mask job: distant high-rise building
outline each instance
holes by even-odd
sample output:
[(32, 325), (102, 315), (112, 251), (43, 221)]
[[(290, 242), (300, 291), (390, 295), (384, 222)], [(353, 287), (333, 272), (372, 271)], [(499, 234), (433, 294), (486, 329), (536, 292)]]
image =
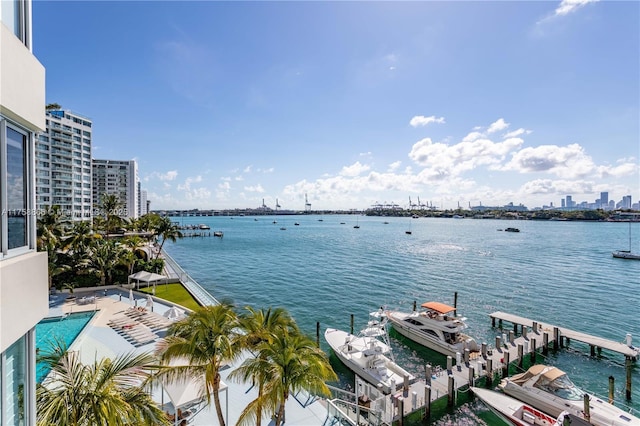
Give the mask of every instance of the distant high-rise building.
[(566, 203), (565, 199), (561, 199), (561, 208), (565, 208), (566, 207)]
[(39, 134), (36, 144), (36, 189), (37, 197), (36, 202), (38, 209), (44, 209), (48, 206), (58, 205), (65, 216), (72, 220), (90, 220), (92, 216), (92, 165), (91, 161), (92, 143), (92, 123), (89, 119), (66, 110), (51, 110), (46, 112), (46, 132)]
[(574, 204), (572, 200), (572, 196), (571, 195), (567, 195), (566, 198), (566, 207), (569, 208), (573, 208), (574, 206)]
[(631, 209), (632, 205), (632, 196), (630, 195), (626, 195), (625, 197), (624, 195), (621, 201), (617, 206), (618, 208), (627, 209)]
[(135, 160), (107, 160), (93, 159), (92, 163), (93, 183), (93, 203), (95, 211), (100, 211), (101, 205), (101, 197), (105, 194), (110, 194), (117, 195), (122, 206), (122, 212), (115, 212), (119, 217), (138, 218), (138, 204), (139, 200), (138, 191), (138, 179), (137, 164)]
[(139, 205), (139, 216), (142, 216), (148, 213), (147, 191), (145, 190), (140, 189), (139, 194), (140, 194)]
[(49, 311), (47, 252), (36, 251), (36, 240), (35, 143), (37, 133), (45, 131), (45, 68), (33, 54), (32, 39), (32, 0), (0, 1), (0, 69), (1, 81), (0, 112), (0, 342), (0, 424), (6, 425), (36, 426), (36, 357), (35, 326)]
[(600, 208), (606, 209), (608, 206), (609, 201), (608, 198), (608, 192), (601, 192), (600, 197), (599, 204)]

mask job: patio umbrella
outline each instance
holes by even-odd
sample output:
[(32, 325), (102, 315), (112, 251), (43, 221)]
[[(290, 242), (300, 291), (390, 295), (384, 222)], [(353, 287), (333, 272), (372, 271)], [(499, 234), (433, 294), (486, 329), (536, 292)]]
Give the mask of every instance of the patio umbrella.
[(165, 317), (172, 320), (177, 320), (182, 318), (185, 316), (185, 312), (175, 306), (172, 306), (171, 308), (167, 310), (164, 314)]
[(149, 296), (148, 294), (146, 302), (146, 308), (152, 311), (153, 309), (153, 299), (150, 294)]
[(133, 293), (132, 289), (130, 289), (129, 295), (130, 303), (133, 307), (135, 303), (134, 299), (133, 294)]

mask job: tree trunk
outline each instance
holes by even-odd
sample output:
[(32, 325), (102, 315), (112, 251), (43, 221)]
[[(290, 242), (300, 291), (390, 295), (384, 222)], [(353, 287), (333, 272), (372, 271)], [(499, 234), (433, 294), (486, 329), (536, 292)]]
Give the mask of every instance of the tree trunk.
[(217, 372), (214, 379), (213, 388), (213, 394), (215, 407), (218, 418), (219, 426), (225, 426), (225, 422), (221, 407), (219, 395), (220, 381), (220, 376)]
[(284, 423), (285, 409), (285, 405), (288, 398), (288, 392), (284, 392), (283, 399), (280, 403), (280, 405), (278, 409), (278, 412), (275, 426), (280, 426)]

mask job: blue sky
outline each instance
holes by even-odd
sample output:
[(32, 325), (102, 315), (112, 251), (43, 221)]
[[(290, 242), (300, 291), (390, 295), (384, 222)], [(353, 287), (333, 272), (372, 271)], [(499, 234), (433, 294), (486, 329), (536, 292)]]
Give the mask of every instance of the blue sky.
[(313, 209), (362, 209), (376, 203), (394, 203), (406, 208), (410, 200), (445, 208), (521, 203), (531, 208), (554, 203), (571, 194), (574, 201), (594, 202), (606, 190), (614, 201), (631, 194), (635, 203), (640, 197), (640, 3), (578, 0), (523, 2), (153, 2), (33, 1), (34, 53), (47, 69), (47, 101), (93, 119), (94, 159), (137, 159), (142, 187), (148, 191), (152, 209), (258, 207), (264, 203), (274, 208), (276, 198), (284, 209), (304, 210), (305, 192)]

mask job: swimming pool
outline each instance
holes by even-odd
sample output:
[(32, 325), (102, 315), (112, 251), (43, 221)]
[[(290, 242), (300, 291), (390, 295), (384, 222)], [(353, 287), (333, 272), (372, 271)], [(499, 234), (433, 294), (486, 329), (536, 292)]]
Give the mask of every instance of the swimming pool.
[[(49, 352), (51, 347), (58, 341), (63, 341), (68, 349), (73, 342), (95, 314), (95, 310), (88, 312), (82, 312), (69, 314), (63, 317), (47, 318), (38, 323), (35, 330), (36, 338), (36, 347), (38, 352), (43, 353)], [(36, 380), (39, 384), (49, 372), (48, 366), (44, 363), (38, 362), (36, 366)]]

